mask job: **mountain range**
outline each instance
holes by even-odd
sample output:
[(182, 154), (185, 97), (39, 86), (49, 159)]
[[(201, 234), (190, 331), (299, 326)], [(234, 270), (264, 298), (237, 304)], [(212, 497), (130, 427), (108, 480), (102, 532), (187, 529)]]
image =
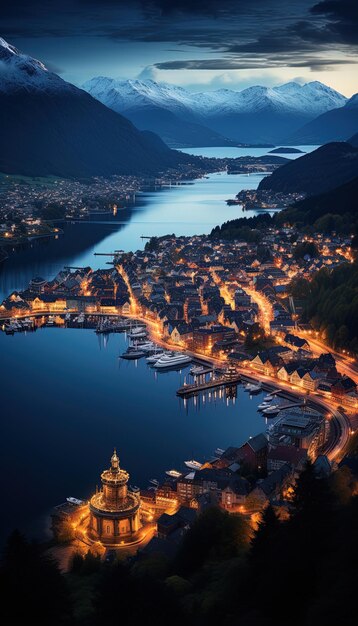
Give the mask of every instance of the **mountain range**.
[[(209, 141), (210, 137), (205, 135), (209, 130), (217, 134), (210, 139), (217, 141), (224, 136), (234, 142), (255, 144), (262, 143), (279, 143), (322, 114), (344, 107), (347, 103), (347, 98), (336, 91), (317, 81), (302, 85), (294, 81), (277, 87), (254, 86), (240, 91), (225, 89), (203, 92), (191, 92), (180, 87), (148, 80), (118, 80), (106, 77), (96, 77), (84, 83), (83, 88), (108, 107), (132, 120), (140, 128), (155, 131), (170, 145), (186, 145), (191, 137), (192, 145), (199, 145), (195, 136), (190, 136), (190, 128), (186, 126), (187, 131), (183, 132), (185, 125), (199, 125), (201, 129), (200, 141), (204, 140)], [(356, 127), (346, 133), (345, 139), (355, 131)], [(218, 145), (207, 142), (206, 145)], [(167, 122), (169, 115), (170, 127)]]
[(24, 54), (0, 38), (0, 172), (30, 175), (56, 175), (66, 177), (108, 176), (114, 174), (153, 174), (186, 160), (186, 155), (169, 149), (159, 137), (147, 131), (141, 133), (129, 120), (105, 106), (85, 91), (63, 80), (57, 75), (47, 70), (44, 64)]

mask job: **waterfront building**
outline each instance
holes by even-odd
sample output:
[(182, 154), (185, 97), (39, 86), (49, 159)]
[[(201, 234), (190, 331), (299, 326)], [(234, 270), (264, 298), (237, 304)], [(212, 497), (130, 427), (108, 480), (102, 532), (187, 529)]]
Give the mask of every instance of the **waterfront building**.
[(128, 492), (127, 484), (129, 479), (129, 474), (124, 470), (120, 468), (118, 456), (115, 449), (111, 459), (111, 467), (103, 471), (101, 475), (102, 489), (91, 497), (89, 508), (90, 512), (90, 518), (88, 530), (89, 538), (107, 545), (119, 545), (125, 543), (130, 543), (138, 539), (138, 532), (141, 526), (140, 517), (140, 496), (135, 493)]
[(270, 448), (276, 448), (280, 446), (293, 446), (298, 449), (303, 449), (307, 450), (307, 456), (314, 460), (325, 442), (327, 434), (326, 429), (326, 422), (324, 416), (317, 413), (305, 413), (292, 410), (284, 414), (272, 427), (268, 429), (268, 436)]

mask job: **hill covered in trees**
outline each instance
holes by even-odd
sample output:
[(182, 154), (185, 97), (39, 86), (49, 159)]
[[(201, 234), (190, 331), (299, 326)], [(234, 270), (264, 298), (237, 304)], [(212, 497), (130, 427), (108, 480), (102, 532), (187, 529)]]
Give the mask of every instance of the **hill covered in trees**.
[(337, 142), (324, 145), (310, 153), (289, 162), (276, 169), (270, 176), (264, 177), (257, 188), (262, 189), (283, 192), (304, 192), (310, 195), (315, 195), (326, 192), (348, 182), (358, 176), (358, 149), (346, 142)]
[(356, 570), (358, 507), (354, 481), (348, 467), (343, 467), (327, 478), (319, 478), (309, 463), (298, 479), (293, 496), (291, 517), (281, 522), (272, 506), (266, 508), (256, 531), (252, 532), (243, 516), (230, 514), (212, 506), (200, 514), (192, 527), (185, 535), (175, 556), (170, 559), (158, 553), (135, 559), (101, 563), (94, 557), (74, 556), (71, 573), (62, 575), (53, 561), (17, 533), (10, 538), (0, 568), (3, 623), (7, 626), (35, 623), (39, 626), (135, 626), (139, 624), (203, 626), (214, 622), (227, 626), (234, 623), (240, 626), (313, 626), (319, 624), (336, 626), (338, 614), (342, 624), (355, 624), (355, 606), (353, 602)]
[(357, 321), (358, 317), (358, 262), (352, 263), (345, 263), (332, 270), (324, 268), (317, 272), (310, 282), (299, 278), (292, 281), (290, 289), (292, 294), (304, 302), (303, 320), (311, 323), (313, 327), (323, 333), (328, 344), (336, 349), (344, 348), (358, 353)]
[(276, 215), (276, 222), (287, 222), (298, 225), (312, 225), (313, 228), (321, 232), (327, 232), (336, 231), (340, 233), (349, 233), (357, 231), (358, 213), (358, 176), (348, 182), (325, 193), (308, 197), (298, 202)]

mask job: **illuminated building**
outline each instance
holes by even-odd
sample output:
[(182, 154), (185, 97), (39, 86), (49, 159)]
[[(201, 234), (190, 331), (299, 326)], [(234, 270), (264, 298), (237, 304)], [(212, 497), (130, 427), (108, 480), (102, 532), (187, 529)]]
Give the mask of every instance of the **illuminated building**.
[(141, 503), (139, 495), (129, 492), (127, 485), (129, 478), (129, 474), (119, 466), (119, 460), (115, 449), (111, 459), (111, 467), (103, 471), (101, 475), (102, 488), (99, 492), (92, 496), (89, 507), (90, 511), (90, 518), (88, 532), (90, 539), (109, 545), (116, 545), (135, 541), (138, 537), (138, 532), (141, 526), (139, 511)]

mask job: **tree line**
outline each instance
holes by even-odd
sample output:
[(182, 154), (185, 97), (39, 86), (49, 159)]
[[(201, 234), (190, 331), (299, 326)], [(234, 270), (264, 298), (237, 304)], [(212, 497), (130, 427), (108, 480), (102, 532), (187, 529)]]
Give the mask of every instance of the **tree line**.
[(262, 514), (254, 533), (243, 515), (230, 515), (213, 505), (199, 514), (191, 529), (186, 532), (174, 557), (167, 558), (159, 554), (130, 560), (118, 560), (105, 564), (89, 553), (86, 557), (74, 555), (70, 573), (62, 574), (53, 560), (38, 546), (29, 542), (17, 531), (9, 538), (0, 568), (1, 609), (2, 623), (6, 626), (35, 623), (39, 626), (136, 626), (140, 624), (205, 626), (208, 622), (228, 626), (234, 624), (241, 626), (310, 626), (321, 624), (336, 626), (337, 622), (350, 626), (356, 621), (354, 601), (356, 564), (358, 542), (357, 533), (358, 511), (355, 481), (347, 468), (343, 467), (327, 478), (319, 478), (312, 464), (308, 463), (298, 479), (294, 491), (289, 519), (281, 522), (273, 506), (269, 505)]
[(293, 296), (302, 301), (303, 307), (303, 321), (310, 322), (314, 329), (319, 331), (324, 336), (326, 343), (336, 349), (345, 349), (358, 353), (357, 323), (358, 317), (358, 262), (350, 263), (344, 263), (333, 269), (323, 268), (313, 276), (311, 282), (300, 278), (293, 279), (290, 286), (290, 291)]

